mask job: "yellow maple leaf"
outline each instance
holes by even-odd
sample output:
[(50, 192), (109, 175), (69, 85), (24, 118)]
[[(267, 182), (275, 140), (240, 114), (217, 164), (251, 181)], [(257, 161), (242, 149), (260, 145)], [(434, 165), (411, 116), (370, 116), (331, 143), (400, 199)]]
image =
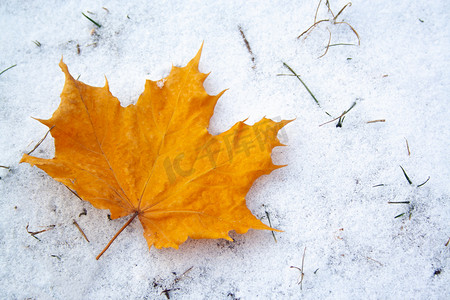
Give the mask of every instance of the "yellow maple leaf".
[(207, 128), (216, 103), (223, 92), (215, 96), (208, 95), (202, 85), (208, 75), (198, 71), (201, 49), (185, 68), (173, 67), (168, 77), (158, 81), (147, 80), (144, 91), (135, 105), (121, 106), (119, 100), (110, 93), (107, 81), (104, 87), (92, 87), (74, 79), (70, 74), (66, 65), (61, 61), (60, 66), (65, 75), (65, 83), (61, 96), (61, 103), (50, 119), (39, 121), (50, 128), (55, 142), (55, 157), (51, 159), (36, 158), (25, 154), (21, 161), (39, 167), (56, 180), (64, 184), (81, 198), (99, 209), (109, 209), (113, 219), (131, 215), (131, 217), (113, 239), (137, 216), (143, 227), (148, 246), (176, 248), (190, 237), (195, 239), (208, 238), (212, 239), (221, 238), (232, 240), (227, 234), (231, 229), (239, 233), (246, 233), (250, 228), (272, 230), (253, 215), (247, 207), (245, 197), (253, 182), (259, 177), (281, 167), (272, 164), (271, 155), (273, 147), (282, 145), (277, 138), (277, 132), (290, 121), (275, 122), (265, 118), (251, 126), (240, 121), (227, 131), (215, 136), (208, 133)]

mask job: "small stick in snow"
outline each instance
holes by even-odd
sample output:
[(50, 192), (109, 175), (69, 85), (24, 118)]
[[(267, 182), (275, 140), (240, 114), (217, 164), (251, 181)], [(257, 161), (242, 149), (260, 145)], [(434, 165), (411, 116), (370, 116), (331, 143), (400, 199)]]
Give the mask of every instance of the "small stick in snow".
[(327, 29), (329, 33), (329, 39), (324, 53), (320, 56), (317, 58), (321, 58), (326, 55), (329, 49), (331, 41), (331, 36), (332, 36), (331, 32), (327, 27)]
[(304, 261), (306, 249), (306, 246), (304, 249), (302, 260), (302, 264), (301, 268), (299, 268), (295, 266), (291, 266), (290, 268), (294, 268), (299, 270), (301, 272), (298, 283), (300, 286), (301, 291), (302, 289), (302, 284), (304, 277), (304, 271), (303, 273), (304, 267)]
[(36, 150), (45, 139), (50, 131), (55, 127), (55, 125), (51, 127), (44, 136), (35, 146), (31, 151), (26, 154), (29, 155)]
[(252, 59), (253, 64), (252, 68), (254, 69), (256, 68), (255, 59), (254, 55), (252, 51), (249, 43), (247, 39), (241, 26), (239, 25), (238, 24), (238, 28), (243, 39), (246, 47), (251, 56), (251, 61)]
[[(267, 217), (269, 224), (270, 227), (272, 227), (272, 226), (269, 214), (265, 208), (265, 213)], [(274, 239), (277, 244), (277, 241), (274, 231), (271, 231)]]
[(193, 266), (192, 266), (184, 272), (179, 276), (175, 278), (173, 284), (172, 282), (171, 288), (164, 289), (160, 294), (160, 295), (164, 294), (168, 300), (170, 297), (169, 292), (172, 291), (176, 290), (180, 290), (180, 288), (174, 288), (173, 286), (178, 282), (183, 279), (185, 275), (193, 269)]
[[(402, 166), (399, 167), (402, 169), (403, 173), (407, 180), (410, 185), (412, 185), (413, 184), (411, 180), (408, 176), (406, 172)], [(427, 180), (422, 183), (416, 186), (419, 187), (420, 187), (424, 185), (429, 181), (430, 177), (429, 175), (427, 179)]]
[(402, 166), (399, 167), (402, 169), (402, 170), (405, 177), (410, 185), (412, 185), (412, 182), (408, 176), (406, 172)]
[[(335, 43), (337, 44), (332, 44), (328, 45), (328, 47), (343, 46), (356, 46), (355, 44), (345, 43)], [(347, 58), (347, 60), (351, 60), (351, 58)]]
[(103, 27), (98, 23), (92, 19), (82, 12), (82, 15), (85, 17), (99, 28)]
[(73, 224), (75, 225), (82, 235), (86, 240), (88, 242), (90, 242), (88, 238), (87, 237), (84, 232), (76, 221), (77, 220), (73, 219)]
[(385, 119), (377, 119), (379, 120), (374, 120), (366, 122), (369, 124), (370, 123), (385, 122)]
[(450, 242), (450, 238), (449, 238), (445, 245), (447, 247), (448, 246)]
[(64, 186), (78, 198), (81, 200), (84, 200), (76, 193), (77, 192), (71, 189), (65, 185)]
[(366, 258), (373, 261), (377, 263), (381, 266), (382, 266), (384, 265), (380, 262), (372, 258), (367, 256)]
[(400, 202), (389, 201), (388, 204), (410, 204), (410, 201), (398, 201)]
[(345, 118), (345, 116), (341, 117), (339, 117), (338, 123), (336, 125), (337, 128), (341, 128), (342, 126), (342, 124)]
[[(11, 171), (11, 168), (7, 166), (0, 165), (0, 169), (1, 168), (7, 169), (7, 173)], [(0, 176), (0, 181), (2, 179)]]
[(409, 214), (408, 219), (411, 220), (413, 209), (414, 211), (414, 206), (410, 206), (407, 212), (405, 212), (394, 217), (394, 218), (398, 218), (403, 216), (407, 214), (407, 213)]
[(49, 225), (48, 228), (44, 229), (45, 230), (35, 231), (30, 231), (28, 230), (29, 224), (27, 224), (26, 229), (26, 230), (31, 236), (40, 241), (40, 239), (35, 236), (35, 235), (45, 232), (54, 228), (56, 226), (54, 225)]
[(1, 75), (8, 70), (18, 65), (16, 64), (13, 65), (7, 68), (0, 72), (0, 76)]
[[(287, 68), (291, 73), (292, 71), (293, 76), (297, 77), (297, 78), (302, 84), (314, 100), (319, 107), (321, 107), (320, 103), (308, 87), (303, 81), (297, 73), (288, 65), (284, 62), (283, 61), (283, 66)], [(276, 76), (284, 76), (289, 75), (291, 74), (279, 74)], [(327, 114), (329, 115), (328, 112)]]
[(348, 113), (356, 104), (356, 102), (354, 102), (349, 109), (345, 111), (338, 117), (331, 120), (320, 125), (318, 126), (320, 127), (329, 123), (333, 122), (337, 120), (341, 120), (338, 123), (338, 125), (341, 124), (341, 126), (337, 126), (337, 127), (341, 127), (342, 125), (342, 121), (343, 121), (342, 117)]
[(421, 184), (417, 185), (417, 187), (421, 187), (422, 186), (428, 182), (430, 178), (430, 176), (428, 176), (427, 180)]
[(411, 155), (409, 146), (408, 141), (405, 137), (406, 144), (408, 155), (409, 157)]
[(378, 184), (376, 185), (372, 186), (374, 187), (378, 187), (385, 186), (385, 184)]
[(182, 278), (183, 280), (183, 277), (193, 269), (193, 266), (192, 266), (189, 268), (179, 276), (176, 279), (175, 277), (174, 283), (175, 283), (179, 282)]

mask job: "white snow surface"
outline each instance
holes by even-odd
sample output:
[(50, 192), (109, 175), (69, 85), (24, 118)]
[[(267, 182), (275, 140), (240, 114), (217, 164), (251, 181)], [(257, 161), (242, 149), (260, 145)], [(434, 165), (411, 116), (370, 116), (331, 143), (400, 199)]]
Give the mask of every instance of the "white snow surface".
[[(337, 19), (351, 25), (361, 36), (361, 46), (336, 45), (321, 58), (331, 34), (331, 44), (356, 43), (357, 38), (348, 25), (323, 22), (310, 32), (306, 40), (296, 38), (313, 23), (318, 1), (27, 1), (1, 0), (0, 5), (0, 71), (17, 64), (0, 75), (0, 164), (11, 169), (0, 168), (0, 299), (166, 299), (166, 293), (173, 299), (448, 299), (450, 292), (450, 169), (449, 158), (450, 32), (449, 28), (450, 2), (445, 0), (354, 1)], [(267, 225), (267, 213), (273, 226), (285, 232), (275, 234), (277, 243), (270, 231), (251, 230), (243, 236), (230, 231), (233, 242), (222, 240), (189, 240), (178, 249), (149, 249), (136, 218), (98, 261), (94, 258), (128, 218), (108, 221), (108, 211), (95, 209), (40, 170), (18, 162), (46, 134), (47, 128), (32, 118), (49, 118), (59, 104), (64, 77), (58, 65), (62, 55), (73, 75), (89, 85), (102, 86), (107, 76), (112, 93), (125, 105), (135, 102), (144, 88), (145, 79), (158, 80), (168, 75), (172, 65), (183, 66), (196, 54), (203, 41), (204, 45), (200, 66), (202, 72), (211, 73), (204, 85), (210, 95), (228, 88), (217, 104), (208, 130), (215, 135), (224, 131), (241, 119), (251, 125), (263, 117), (294, 120), (278, 136), (288, 146), (275, 148), (272, 155), (274, 163), (289, 165), (257, 180), (246, 197), (248, 208)], [(49, 136), (32, 155), (50, 158), (54, 155), (53, 139)], [(296, 71), (320, 103), (320, 108), (297, 78), (278, 74), (291, 74), (283, 62)], [(336, 121), (320, 126), (343, 112), (356, 102), (339, 129)], [(317, 20), (332, 17), (322, 2)], [(335, 14), (348, 2), (330, 1)], [(254, 63), (238, 28), (244, 32), (253, 53)], [(90, 240), (86, 242), (72, 221), (77, 221)], [(298, 284), (300, 269), (305, 248), (302, 285)], [(99, 28), (83, 16), (82, 12), (103, 26)], [(48, 230), (32, 237), (26, 229), (31, 231)], [(408, 183), (400, 167), (404, 168), (413, 184)], [(380, 118), (386, 122), (366, 123)]]

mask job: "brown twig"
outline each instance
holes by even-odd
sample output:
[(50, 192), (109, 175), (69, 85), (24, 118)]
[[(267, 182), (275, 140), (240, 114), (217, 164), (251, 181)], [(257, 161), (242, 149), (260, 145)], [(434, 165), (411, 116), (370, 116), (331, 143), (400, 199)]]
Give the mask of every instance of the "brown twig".
[[(298, 39), (304, 35), (308, 32), (312, 30), (315, 27), (322, 22), (326, 22), (331, 20), (328, 19), (323, 19), (325, 20), (321, 20), (316, 22), (312, 25), (306, 30), (297, 37), (297, 39)], [(307, 35), (305, 38), (306, 40)]]
[[(350, 2), (348, 2), (338, 13), (333, 19), (336, 20), (338, 16), (342, 13), (347, 6), (351, 6), (353, 4)], [(329, 3), (327, 0), (327, 5), (331, 13), (332, 13), (330, 7), (329, 8)]]
[(38, 240), (41, 240), (35, 236), (35, 235), (45, 232), (54, 228), (56, 226), (54, 225), (49, 225), (48, 228), (44, 229), (45, 230), (35, 231), (30, 231), (28, 230), (29, 224), (27, 224), (26, 229), (27, 232), (33, 237)]
[(376, 119), (378, 120), (367, 121), (368, 125), (370, 123), (385, 122), (385, 119)]
[(353, 29), (355, 28), (348, 23), (343, 21), (341, 22), (336, 22), (333, 24), (344, 24), (348, 25), (353, 32), (356, 36), (358, 40), (358, 47), (360, 44), (360, 37), (358, 33), (355, 29)]
[(132, 216), (122, 227), (114, 236), (96, 258), (97, 261), (110, 246), (122, 231), (131, 223), (138, 214), (138, 212), (135, 212)]
[(382, 266), (384, 265), (380, 262), (372, 258), (367, 256), (366, 258), (373, 261), (377, 263), (381, 266)]
[(406, 144), (408, 155), (409, 157), (411, 154), (408, 141), (405, 137)]
[(253, 64), (252, 68), (255, 69), (256, 67), (254, 54), (253, 53), (249, 43), (241, 26), (239, 24), (238, 28), (243, 39), (246, 47), (251, 56), (251, 59)]
[(450, 238), (449, 238), (445, 245), (447, 247), (448, 246), (450, 242)]
[(77, 220), (73, 219), (73, 224), (75, 225), (82, 235), (86, 240), (88, 242), (90, 242), (88, 238), (87, 237), (84, 232), (76, 221)]
[(322, 0), (320, 0), (317, 6), (314, 18), (314, 23), (316, 23), (318, 11), (320, 7)]
[(50, 131), (55, 127), (55, 125), (53, 126), (48, 130), (44, 136), (35, 146), (31, 151), (26, 154), (29, 155), (36, 150), (45, 139)]

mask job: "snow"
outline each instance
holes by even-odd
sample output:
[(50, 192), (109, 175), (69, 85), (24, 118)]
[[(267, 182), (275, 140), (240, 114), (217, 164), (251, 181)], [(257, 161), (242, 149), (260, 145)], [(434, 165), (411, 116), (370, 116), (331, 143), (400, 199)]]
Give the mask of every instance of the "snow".
[[(334, 46), (321, 58), (331, 32), (331, 43), (356, 43), (356, 36), (347, 25), (322, 22), (304, 40), (295, 38), (312, 24), (318, 1), (73, 1), (21, 1), (3, 0), (0, 4), (0, 71), (18, 64), (0, 75), (0, 164), (11, 169), (0, 168), (0, 281), (1, 299), (165, 299), (164, 290), (169, 289), (171, 299), (297, 299), (446, 299), (450, 294), (450, 245), (445, 245), (450, 237), (449, 99), (450, 89), (450, 36), (447, 22), (450, 10), (449, 1), (354, 1), (339, 17), (355, 28), (361, 38), (361, 46)], [(246, 117), (250, 125), (265, 116), (275, 119), (297, 119), (283, 129), (279, 138), (289, 146), (276, 148), (272, 155), (275, 163), (287, 166), (257, 180), (246, 197), (249, 209), (268, 225), (266, 210), (273, 226), (285, 232), (276, 234), (276, 243), (271, 232), (250, 230), (245, 236), (230, 232), (235, 242), (220, 240), (189, 240), (178, 249), (148, 250), (140, 223), (133, 221), (98, 262), (94, 258), (126, 220), (108, 220), (108, 211), (101, 211), (80, 200), (40, 170), (18, 162), (45, 134), (46, 128), (30, 117), (49, 118), (58, 105), (64, 77), (58, 66), (61, 55), (74, 76), (91, 85), (103, 86), (106, 75), (112, 92), (125, 105), (135, 102), (144, 88), (145, 79), (159, 80), (169, 73), (171, 65), (184, 66), (195, 54), (204, 40), (200, 71), (211, 73), (204, 85), (209, 94), (215, 94), (229, 87), (216, 107), (209, 130), (216, 135)], [(53, 139), (49, 136), (33, 154), (42, 157), (53, 157)], [(290, 74), (283, 61), (298, 73), (319, 101), (319, 107), (297, 78), (278, 74)], [(346, 116), (340, 129), (335, 126), (337, 121), (320, 126), (331, 119), (325, 112), (337, 117), (355, 102), (355, 106)], [(239, 30), (240, 25), (255, 57), (254, 64)], [(305, 247), (303, 286), (297, 284), (301, 266)], [(330, 1), (335, 14), (348, 2)], [(91, 241), (86, 242), (72, 221), (76, 221)], [(330, 18), (323, 4), (317, 19)], [(101, 24), (99, 29), (82, 15), (81, 11)], [(55, 227), (32, 237), (25, 228), (33, 231)], [(407, 182), (400, 165), (405, 169), (413, 184)], [(411, 204), (387, 204), (407, 200)], [(381, 118), (386, 122), (366, 123)], [(428, 183), (417, 187), (429, 177)]]

